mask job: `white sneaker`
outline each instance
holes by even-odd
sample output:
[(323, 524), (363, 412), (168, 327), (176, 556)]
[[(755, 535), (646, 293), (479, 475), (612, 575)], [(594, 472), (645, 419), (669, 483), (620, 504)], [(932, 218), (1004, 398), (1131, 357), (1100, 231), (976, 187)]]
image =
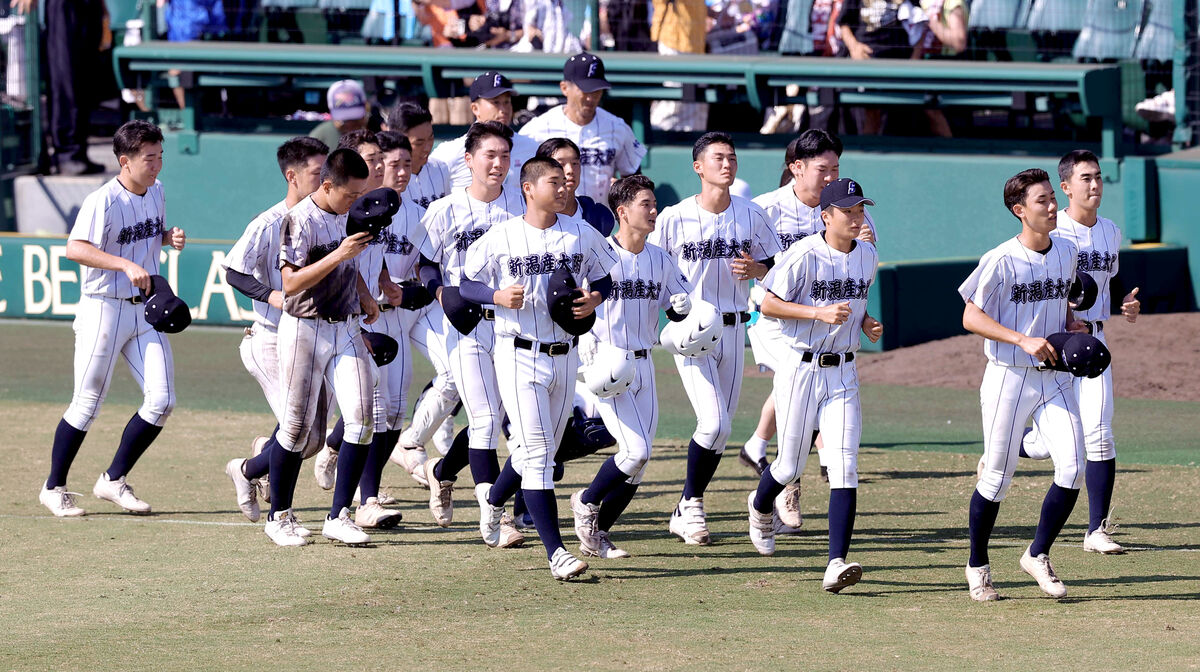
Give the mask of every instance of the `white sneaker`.
[(1067, 590), (1064, 584), (1058, 579), (1050, 562), (1047, 554), (1040, 554), (1036, 557), (1031, 556), (1028, 547), (1019, 562), (1021, 569), (1034, 578), (1044, 593), (1055, 598), (1061, 598), (1066, 596)]
[(351, 520), (349, 509), (344, 506), (339, 513), (338, 517), (332, 519), (327, 517), (323, 525), (322, 536), (332, 540), (340, 541), (348, 545), (356, 545), (368, 543), (370, 538), (362, 529)]
[[(375, 498), (380, 505), (385, 507), (397, 504), (398, 500), (392, 496), (379, 491)], [(358, 507), (361, 503), (361, 489), (357, 485), (351, 502)]]
[(581, 544), (579, 549), (583, 555), (597, 557), (604, 559), (620, 559), (630, 557), (630, 553), (615, 546), (610, 537), (609, 532), (602, 530), (598, 530), (596, 536), (598, 543), (598, 549), (594, 552), (590, 551)]
[(354, 519), (356, 525), (361, 528), (390, 529), (395, 527), (402, 519), (401, 512), (385, 508), (377, 498), (368, 498), (366, 502), (357, 508)]
[(995, 601), (1001, 598), (992, 583), (990, 565), (985, 565), (981, 567), (972, 567), (968, 565), (965, 570), (970, 596), (974, 601)]
[(561, 581), (565, 581), (580, 575), (588, 569), (587, 563), (577, 558), (564, 548), (560, 547), (553, 554), (549, 562), (551, 574), (554, 578)]
[(599, 511), (599, 505), (585, 503), (581, 500), (584, 489), (573, 493), (570, 499), (571, 508), (574, 515), (574, 527), (576, 535), (580, 542), (580, 549), (583, 554), (595, 556), (599, 555), (599, 544), (597, 522)]
[(706, 517), (703, 504), (703, 497), (681, 499), (670, 518), (669, 531), (682, 538), (685, 543), (691, 545), (711, 545), (711, 540), (706, 524)]
[(1126, 551), (1122, 546), (1114, 541), (1111, 536), (1112, 527), (1109, 526), (1107, 518), (1101, 522), (1100, 527), (1090, 533), (1085, 534), (1083, 545), (1083, 549), (1088, 552), (1093, 552), (1103, 554), (1122, 554)]
[(756, 550), (763, 556), (772, 556), (775, 551), (775, 521), (776, 517), (773, 512), (765, 514), (758, 511), (754, 506), (755, 492), (751, 491), (748, 497), (749, 521), (749, 536)]
[[(257, 488), (259, 499), (269, 504), (271, 499), (269, 483), (269, 475), (264, 475), (250, 482)], [(261, 454), (270, 438), (261, 436), (256, 438), (252, 444), (252, 457), (256, 457)]]
[(426, 477), (430, 486), (429, 509), (434, 520), (440, 527), (447, 527), (451, 524), (453, 516), (453, 502), (452, 497), (454, 481), (439, 481), (434, 474), (437, 464), (441, 462), (442, 458), (435, 458), (427, 461), (424, 465)]
[(256, 523), (260, 517), (260, 508), (257, 498), (257, 487), (244, 475), (242, 468), (246, 459), (236, 458), (231, 460), (226, 464), (225, 471), (234, 483), (237, 506), (248, 520)]
[(115, 481), (109, 480), (106, 472), (102, 472), (94, 486), (93, 493), (96, 497), (112, 502), (129, 512), (137, 514), (147, 514), (151, 512), (151, 508), (149, 504), (137, 498), (132, 489), (126, 482), (126, 478), (123, 476)]
[(513, 517), (506, 512), (501, 516), (499, 540), (496, 546), (498, 548), (513, 548), (521, 546), (525, 540), (525, 536), (515, 526)]
[(479, 527), (482, 538), (487, 546), (494, 548), (498, 546), (500, 539), (500, 531), (504, 508), (491, 505), (488, 501), (492, 484), (488, 483), (480, 483), (475, 486), (474, 491), (480, 510), (480, 518)]
[(802, 533), (802, 529), (788, 526), (781, 521), (778, 516), (774, 516), (774, 530), (776, 535), (798, 535)]
[(50, 489), (43, 487), (39, 494), (39, 501), (45, 506), (57, 517), (76, 517), (85, 515), (85, 511), (75, 503), (75, 497), (80, 494), (67, 491), (65, 486), (60, 486)]
[(776, 497), (774, 505), (780, 522), (790, 528), (797, 529), (801, 528), (803, 520), (800, 505), (801, 487), (799, 481), (786, 486), (784, 490)]
[(389, 458), (394, 463), (403, 467), (412, 478), (424, 487), (428, 487), (428, 482), (424, 472), (424, 464), (428, 460), (428, 456), (424, 448), (420, 446), (404, 446), (398, 444), (393, 450)]
[(829, 564), (824, 575), (822, 587), (829, 592), (838, 593), (843, 589), (856, 584), (862, 579), (862, 566), (856, 562), (846, 563), (843, 558), (834, 558)]
[(310, 538), (312, 535), (312, 531), (301, 524), (299, 520), (295, 515), (293, 510), (289, 509), (284, 514), (288, 519), (293, 528), (294, 532), (299, 536), (306, 539)]
[(298, 534), (295, 523), (295, 519), (289, 510), (275, 513), (275, 521), (269, 515), (263, 531), (273, 542), (282, 547), (296, 547), (308, 544), (307, 538)]
[(314, 473), (318, 486), (325, 490), (329, 490), (333, 488), (336, 478), (336, 472), (338, 453), (332, 450), (327, 446), (323, 446), (317, 454), (314, 460)]

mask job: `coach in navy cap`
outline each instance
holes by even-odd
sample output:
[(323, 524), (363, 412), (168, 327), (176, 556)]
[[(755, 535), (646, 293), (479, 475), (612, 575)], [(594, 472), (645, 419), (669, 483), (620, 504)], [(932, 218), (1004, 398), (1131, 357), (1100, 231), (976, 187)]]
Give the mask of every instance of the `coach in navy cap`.
[(604, 62), (598, 57), (587, 52), (583, 52), (572, 56), (564, 63), (564, 80), (573, 84), (585, 93), (610, 89), (611, 85), (606, 79)]

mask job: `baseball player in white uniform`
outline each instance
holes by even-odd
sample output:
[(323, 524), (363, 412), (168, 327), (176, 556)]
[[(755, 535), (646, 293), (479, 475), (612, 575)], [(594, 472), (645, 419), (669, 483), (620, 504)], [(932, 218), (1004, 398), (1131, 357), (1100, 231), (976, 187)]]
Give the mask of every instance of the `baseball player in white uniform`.
[(393, 107), (388, 114), (383, 130), (403, 133), (407, 138), (412, 148), (411, 155), (412, 162), (411, 175), (405, 193), (407, 198), (424, 208), (448, 194), (452, 187), (449, 165), (431, 157), (434, 141), (432, 118), (428, 110), (413, 102), (402, 102)]
[[(1103, 193), (1103, 182), (1097, 156), (1086, 150), (1076, 150), (1064, 155), (1058, 166), (1061, 187), (1068, 199), (1068, 207), (1057, 215), (1057, 226), (1051, 235), (1052, 240), (1063, 240), (1075, 246), (1078, 252), (1077, 271), (1089, 274), (1096, 282), (1098, 290), (1094, 305), (1074, 314), (1088, 325), (1090, 333), (1106, 345), (1105, 323), (1111, 319), (1111, 282), (1118, 271), (1118, 257), (1123, 233), (1111, 220), (1097, 215)], [(1089, 508), (1089, 522), (1083, 545), (1085, 551), (1107, 554), (1121, 554), (1125, 550), (1111, 538), (1107, 522), (1115, 478), (1115, 446), (1112, 427), (1114, 401), (1111, 365), (1098, 378), (1074, 377), (1074, 389), (1078, 402), (1087, 459), (1085, 477)], [(1023, 440), (1022, 456), (1046, 459), (1051, 457), (1050, 445), (1040, 439), (1036, 426)], [(1135, 322), (1141, 309), (1137, 297), (1138, 288), (1134, 288), (1122, 299), (1121, 312), (1129, 322)]]
[[(512, 97), (516, 90), (508, 78), (496, 71), (489, 71), (479, 75), (472, 83), (469, 89), (470, 106), (475, 122), (495, 121), (505, 126), (511, 126), (513, 115)], [(441, 161), (449, 167), (453, 189), (467, 188), (472, 183), (472, 174), (464, 158), (466, 134), (453, 139), (444, 141), (433, 150), (432, 158)], [(512, 138), (512, 149), (510, 157), (510, 167), (504, 186), (512, 192), (520, 192), (519, 177), (521, 165), (536, 153), (538, 142), (528, 137), (514, 134)]]
[(763, 556), (775, 553), (774, 499), (803, 472), (815, 428), (823, 434), (829, 478), (829, 559), (822, 586), (834, 594), (860, 581), (863, 569), (857, 562), (846, 562), (856, 514), (858, 477), (857, 460), (861, 430), (861, 415), (855, 359), (862, 331), (873, 343), (881, 337), (883, 326), (866, 312), (868, 294), (879, 258), (873, 245), (856, 239), (865, 223), (865, 205), (874, 205), (857, 182), (844, 178), (828, 183), (820, 193), (824, 231), (804, 238), (790, 247), (764, 280), (763, 313), (781, 322), (781, 339), (786, 349), (778, 354), (773, 385), (780, 436), (778, 457), (762, 475), (757, 490), (748, 496), (750, 539)]
[(56, 516), (71, 517), (86, 514), (66, 487), (68, 471), (108, 392), (118, 355), (124, 359), (144, 395), (143, 404), (127, 423), (111, 465), (97, 479), (92, 493), (132, 513), (150, 513), (150, 505), (137, 497), (126, 481), (127, 474), (160, 432), (175, 403), (172, 351), (166, 335), (154, 329), (145, 319), (143, 293), (151, 290), (151, 276), (158, 274), (159, 256), (164, 245), (182, 251), (187, 238), (179, 227), (165, 228), (163, 187), (156, 178), (162, 167), (162, 134), (155, 125), (142, 121), (131, 121), (121, 126), (113, 136), (113, 148), (120, 165), (120, 174), (86, 197), (67, 241), (67, 258), (81, 264), (81, 297), (73, 324), (75, 333), (75, 379), (72, 400), (56, 429), (53, 442), (50, 473), (39, 494), (39, 500)]
[(541, 142), (554, 137), (567, 137), (579, 148), (582, 166), (578, 193), (602, 204), (607, 203), (607, 193), (618, 171), (624, 175), (637, 173), (647, 150), (635, 137), (631, 128), (623, 120), (599, 107), (604, 91), (612, 87), (605, 78), (604, 63), (591, 53), (581, 53), (570, 57), (564, 64), (564, 77), (559, 86), (567, 100), (567, 104), (556, 106), (522, 126), (520, 133)]
[(1034, 541), (1019, 560), (1021, 569), (1035, 578), (1043, 591), (1053, 597), (1065, 597), (1066, 589), (1049, 562), (1048, 551), (1075, 505), (1084, 474), (1084, 441), (1072, 374), (1047, 368), (1058, 356), (1046, 337), (1062, 331), (1086, 331), (1085, 325), (1074, 320), (1066, 299), (1076, 271), (1076, 247), (1063, 239), (1051, 239), (1058, 213), (1054, 190), (1045, 171), (1030, 168), (1009, 179), (1004, 188), (1005, 206), (1022, 222), (1022, 233), (986, 253), (958, 290), (966, 303), (962, 326), (983, 337), (988, 363), (980, 390), (985, 464), (969, 507), (970, 557), (965, 571), (971, 598), (982, 602), (1000, 599), (992, 582), (988, 544), (1000, 506), (1014, 475), (1026, 423), (1032, 418), (1050, 450), (1055, 470), (1053, 481), (1044, 500)]
[[(253, 219), (224, 259), (227, 283), (253, 300), (254, 322), (240, 343), (239, 352), (244, 366), (260, 386), (277, 423), (284, 417), (284, 392), (280, 380), (277, 331), (283, 303), (282, 281), (279, 269), (280, 225), (284, 215), (320, 186), (320, 172), (329, 150), (320, 140), (305, 135), (287, 141), (278, 148), (276, 156), (287, 185), (286, 198)], [(278, 424), (269, 437), (256, 437), (250, 459), (233, 458), (226, 465), (226, 472), (234, 484), (238, 507), (250, 521), (257, 522), (260, 516), (258, 490), (269, 473), (273, 452), (283, 450), (277, 439)], [(313, 455), (321, 446), (329, 413), (328, 402), (331, 391), (320, 397), (324, 408), (319, 408), (311, 431), (301, 442), (300, 454), (305, 457)], [(291, 490), (263, 498), (276, 504), (272, 512), (290, 509)]]
[[(588, 566), (564, 548), (559, 530), (553, 480), (554, 458), (571, 409), (578, 365), (577, 339), (552, 317), (548, 297), (550, 276), (563, 267), (580, 283), (588, 282), (590, 287), (574, 300), (574, 319), (589, 316), (613, 287), (609, 271), (617, 262), (616, 255), (604, 238), (586, 222), (558, 214), (566, 197), (565, 180), (561, 167), (551, 159), (537, 156), (524, 164), (521, 181), (527, 204), (525, 213), (493, 227), (470, 249), (463, 272), (466, 278), (495, 289), (496, 321), (495, 364), (499, 392), (509, 413), (514, 437), (512, 463), (533, 522), (546, 549), (552, 575), (562, 581), (583, 573)], [(486, 539), (499, 537), (503, 503), (491, 499), (492, 483), (477, 483), (476, 494), (482, 508), (481, 527)], [(495, 483), (498, 490), (506, 490), (505, 484)]]
[(619, 218), (619, 231), (608, 241), (619, 262), (612, 269), (613, 290), (596, 311), (597, 318), (591, 334), (597, 341), (631, 353), (636, 367), (633, 381), (625, 392), (611, 398), (595, 399), (595, 404), (606, 427), (617, 440), (619, 451), (603, 463), (589, 487), (572, 495), (571, 502), (581, 554), (604, 558), (622, 558), (630, 555), (612, 542), (608, 532), (634, 495), (642, 479), (656, 433), (658, 412), (653, 359), (649, 351), (657, 343), (660, 310), (667, 310), (671, 319), (680, 319), (690, 311), (690, 288), (673, 259), (662, 249), (646, 243), (646, 238), (654, 228), (658, 213), (652, 180), (640, 174), (618, 179), (609, 193), (609, 205)]
[(764, 278), (781, 246), (765, 212), (752, 202), (729, 194), (729, 188), (737, 174), (737, 158), (732, 139), (725, 133), (707, 133), (694, 143), (693, 166), (701, 181), (701, 192), (661, 211), (649, 242), (669, 252), (692, 287), (691, 298), (707, 301), (720, 310), (725, 327), (715, 350), (700, 357), (675, 356), (685, 390), (697, 417), (697, 427), (689, 444), (687, 472), (681, 500), (671, 516), (669, 530), (689, 544), (710, 544), (703, 503), (704, 492), (714, 475), (729, 436), (740, 393), (744, 361), (744, 341), (750, 279)]
[[(511, 129), (497, 121), (472, 124), (465, 144), (466, 160), (474, 179), (468, 188), (454, 191), (447, 197), (431, 205), (423, 221), (428, 232), (427, 246), (420, 253), (441, 267), (440, 285), (462, 287), (463, 266), (471, 247), (493, 226), (523, 213), (525, 205), (521, 194), (504, 187), (510, 161)], [(494, 483), (500, 470), (496, 454), (502, 416), (501, 399), (496, 383), (494, 356), (494, 312), (489, 310), (470, 334), (461, 334), (448, 320), (443, 325), (451, 367), (469, 421), (467, 450), (456, 450), (457, 441), (445, 458), (430, 459), (425, 463), (427, 479), (431, 487), (430, 508), (435, 521), (444, 527), (451, 523), (453, 511), (451, 493), (457, 472), (469, 462), (475, 483)]]

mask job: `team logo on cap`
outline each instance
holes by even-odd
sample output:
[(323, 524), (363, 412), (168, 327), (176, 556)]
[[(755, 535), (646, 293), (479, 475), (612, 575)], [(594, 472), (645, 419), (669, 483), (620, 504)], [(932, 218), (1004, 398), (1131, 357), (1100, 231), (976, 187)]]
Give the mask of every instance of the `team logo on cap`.
[(587, 76), (590, 78), (595, 76), (597, 66), (597, 62), (593, 61), (589, 66)]
[(853, 180), (848, 182), (847, 194), (850, 195), (854, 194), (856, 192), (857, 186)]
[(493, 86), (496, 88), (501, 88), (501, 83), (502, 75), (496, 74), (494, 77), (494, 82)]

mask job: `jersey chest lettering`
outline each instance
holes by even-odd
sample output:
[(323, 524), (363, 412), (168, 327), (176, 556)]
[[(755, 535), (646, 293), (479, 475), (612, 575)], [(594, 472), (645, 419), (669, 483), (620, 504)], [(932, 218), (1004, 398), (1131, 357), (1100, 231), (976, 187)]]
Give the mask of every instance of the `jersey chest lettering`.
[(563, 254), (544, 253), (510, 257), (508, 261), (508, 272), (510, 276), (517, 277), (552, 274), (558, 267), (566, 267), (573, 273), (578, 273), (582, 267), (583, 253)]
[(701, 240), (697, 242), (686, 242), (681, 245), (681, 256), (686, 261), (694, 261), (740, 257), (743, 252), (749, 254), (752, 243), (750, 239), (741, 240), (734, 238), (727, 239), (723, 238)]
[(1111, 274), (1116, 263), (1118, 257), (1117, 253), (1113, 253), (1105, 252), (1101, 253), (1093, 250), (1092, 252), (1082, 251), (1078, 252), (1077, 270), (1085, 272), (1091, 272), (1102, 271)]
[(151, 219), (147, 219), (132, 225), (123, 227), (118, 234), (117, 239), (118, 244), (123, 245), (131, 244), (143, 240), (162, 236), (163, 230), (163, 221), (161, 217)]
[(793, 244), (800, 241), (808, 235), (808, 233), (799, 233), (795, 234), (787, 233), (780, 233), (778, 236), (783, 250), (785, 251)]
[(1058, 279), (1047, 279), (1043, 281), (1036, 280), (1028, 283), (1018, 283), (1013, 285), (1009, 299), (1012, 303), (1019, 304), (1066, 299), (1072, 282), (1060, 278)]
[(809, 298), (815, 301), (834, 301), (863, 300), (867, 299), (868, 294), (871, 283), (863, 279), (846, 278), (848, 279), (818, 280), (813, 282)]
[(580, 161), (582, 166), (609, 166), (614, 162), (616, 154), (615, 149), (608, 149), (580, 147)]
[(612, 291), (608, 297), (608, 301), (624, 301), (635, 300), (658, 301), (661, 295), (663, 284), (658, 282), (637, 278), (639, 279), (627, 279), (614, 282)]
[(307, 256), (306, 265), (310, 265), (320, 260), (339, 247), (341, 240), (314, 245), (310, 249)]
[(464, 252), (473, 244), (486, 233), (486, 229), (471, 229), (453, 234), (454, 244), (455, 251)]
[(415, 247), (406, 235), (402, 236), (398, 236), (393, 232), (385, 229), (371, 241), (372, 245), (378, 244), (384, 246), (384, 252), (388, 254), (407, 256), (413, 252)]

